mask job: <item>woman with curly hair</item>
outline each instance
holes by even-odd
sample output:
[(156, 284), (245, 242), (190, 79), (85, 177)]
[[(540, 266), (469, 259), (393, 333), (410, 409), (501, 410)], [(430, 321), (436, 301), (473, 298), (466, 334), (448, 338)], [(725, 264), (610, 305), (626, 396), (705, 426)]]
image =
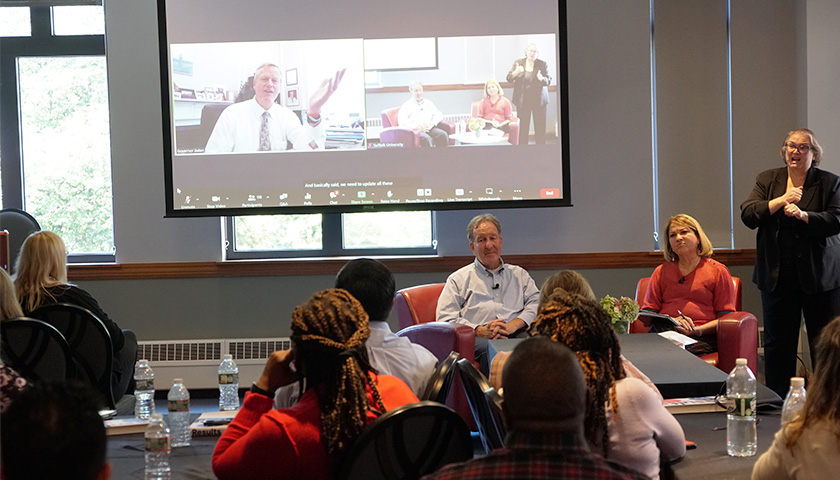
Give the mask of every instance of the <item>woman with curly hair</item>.
[(809, 386), (805, 407), (799, 416), (782, 427), (776, 435), (772, 447), (758, 459), (752, 473), (752, 480), (795, 479), (815, 479), (834, 478), (840, 470), (840, 316), (824, 327), (817, 342), (817, 347), (820, 358)]
[[(262, 375), (246, 395), (241, 410), (222, 435), (213, 453), (212, 465), (215, 475), (220, 479), (248, 478), (321, 479), (332, 478), (336, 459), (362, 431), (365, 425), (386, 411), (408, 403), (416, 402), (417, 398), (405, 383), (395, 377), (377, 374), (369, 363), (365, 343), (370, 334), (367, 315), (361, 304), (343, 289), (331, 289), (317, 293), (306, 303), (297, 307), (292, 316), (292, 349), (274, 352), (267, 361)], [(275, 389), (299, 382), (302, 392), (299, 402), (291, 408), (272, 410)]]
[(590, 394), (588, 398), (587, 413), (584, 425), (586, 437), (594, 448), (602, 452), (607, 459), (642, 473), (651, 478), (658, 478), (660, 462), (671, 462), (685, 455), (685, 437), (680, 425), (662, 404), (660, 398), (639, 379), (626, 376), (621, 360), (620, 345), (607, 313), (596, 303), (578, 294), (569, 295), (561, 291), (550, 296), (531, 327), (531, 333), (546, 336), (569, 347), (578, 356)]

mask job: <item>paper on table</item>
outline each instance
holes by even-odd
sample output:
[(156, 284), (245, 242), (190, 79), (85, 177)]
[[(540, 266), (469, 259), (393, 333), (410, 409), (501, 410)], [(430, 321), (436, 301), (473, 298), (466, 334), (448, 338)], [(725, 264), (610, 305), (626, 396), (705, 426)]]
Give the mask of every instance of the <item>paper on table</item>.
[[(210, 412), (202, 413), (197, 420), (190, 425), (189, 430), (192, 437), (205, 436), (220, 436), (238, 412), (238, 410), (234, 411), (228, 411)], [(218, 425), (207, 425), (206, 421), (223, 421), (228, 419), (228, 423)]]
[(693, 344), (698, 341), (685, 335), (679, 333), (675, 331), (664, 331), (657, 334), (668, 339), (679, 346), (683, 347)]

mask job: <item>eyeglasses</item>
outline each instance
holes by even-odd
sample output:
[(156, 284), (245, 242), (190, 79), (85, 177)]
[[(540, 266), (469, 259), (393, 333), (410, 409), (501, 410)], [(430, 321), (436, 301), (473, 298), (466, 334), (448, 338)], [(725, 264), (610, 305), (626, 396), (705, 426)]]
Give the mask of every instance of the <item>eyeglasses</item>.
[(814, 149), (813, 145), (803, 144), (797, 145), (793, 143), (788, 143), (784, 146), (786, 146), (788, 150), (792, 152), (797, 150), (802, 153), (805, 154)]

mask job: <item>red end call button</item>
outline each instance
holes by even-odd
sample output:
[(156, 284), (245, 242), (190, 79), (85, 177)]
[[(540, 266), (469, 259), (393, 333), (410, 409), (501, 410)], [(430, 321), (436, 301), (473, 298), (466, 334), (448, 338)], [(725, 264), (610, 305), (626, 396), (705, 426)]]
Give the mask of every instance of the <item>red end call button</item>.
[(560, 192), (558, 188), (544, 188), (540, 190), (540, 194), (541, 198), (559, 198), (560, 196)]

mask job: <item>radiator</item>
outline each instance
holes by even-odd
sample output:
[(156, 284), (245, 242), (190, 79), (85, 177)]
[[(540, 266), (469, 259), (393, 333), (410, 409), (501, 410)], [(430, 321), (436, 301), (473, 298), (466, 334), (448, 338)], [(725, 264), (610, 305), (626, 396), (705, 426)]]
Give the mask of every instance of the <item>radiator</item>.
[(230, 353), (239, 368), (240, 387), (247, 387), (261, 375), (266, 360), (273, 351), (292, 348), (289, 337), (280, 338), (236, 339), (211, 339), (160, 341), (139, 341), (137, 359), (147, 359), (155, 374), (155, 390), (167, 390), (171, 387), (173, 378), (182, 378), (188, 389), (210, 389), (218, 387), (218, 368), (224, 354)]

